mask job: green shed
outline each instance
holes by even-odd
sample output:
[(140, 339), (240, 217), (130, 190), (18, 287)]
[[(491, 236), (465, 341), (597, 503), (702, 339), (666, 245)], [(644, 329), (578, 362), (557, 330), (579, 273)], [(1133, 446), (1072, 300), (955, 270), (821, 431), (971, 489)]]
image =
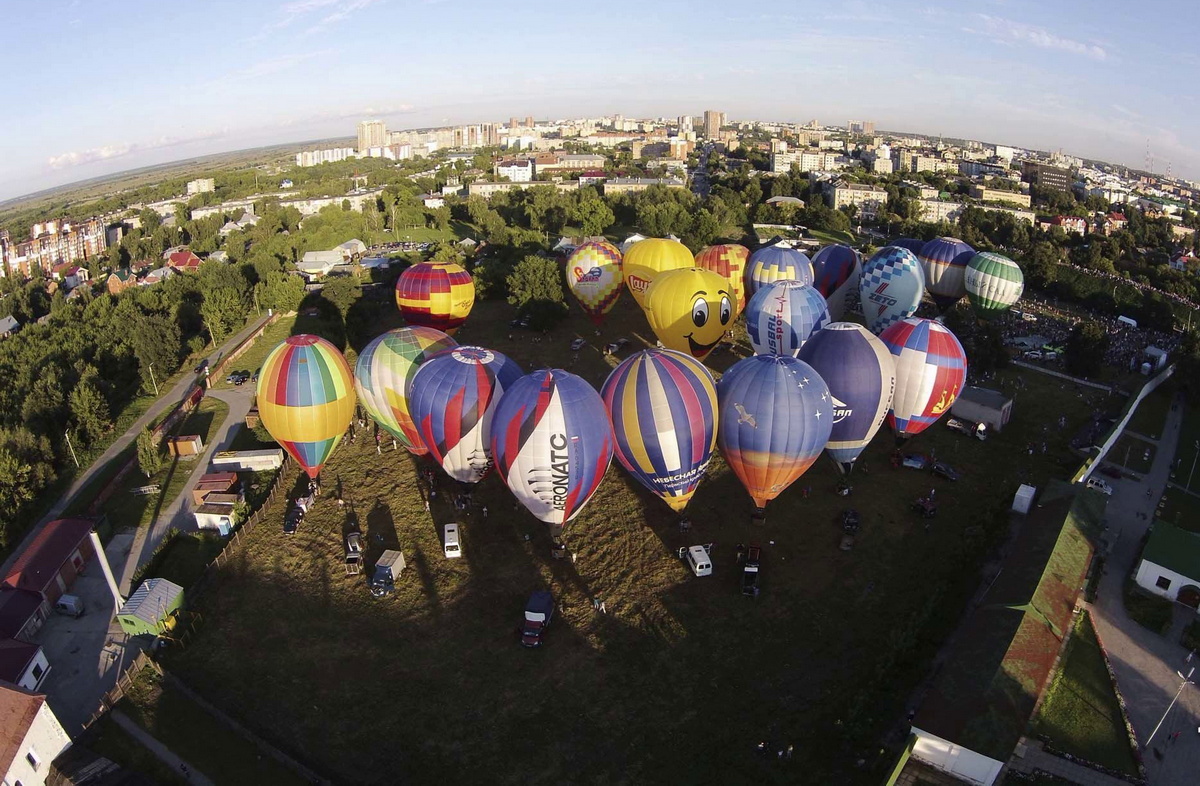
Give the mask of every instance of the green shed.
[(176, 620), (174, 612), (183, 606), (184, 592), (182, 587), (163, 578), (151, 578), (145, 580), (118, 611), (117, 618), (126, 633), (132, 635), (148, 634), (155, 635), (167, 632), (174, 627)]

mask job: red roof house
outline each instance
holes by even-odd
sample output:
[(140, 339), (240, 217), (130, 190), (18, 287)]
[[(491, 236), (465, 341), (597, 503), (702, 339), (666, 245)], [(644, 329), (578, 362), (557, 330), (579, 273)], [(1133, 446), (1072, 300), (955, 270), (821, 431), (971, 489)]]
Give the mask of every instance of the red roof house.
[(37, 690), (48, 673), (50, 668), (44, 653), (38, 644), (14, 639), (0, 641), (0, 681), (9, 682), (29, 690)]
[(167, 259), (167, 265), (172, 268), (180, 272), (197, 272), (202, 260), (189, 250), (185, 249), (170, 254)]
[(51, 522), (39, 531), (32, 542), (17, 558), (4, 577), (2, 584), (15, 589), (21, 589), (39, 593), (51, 605), (69, 589), (77, 575), (82, 572), (87, 561), (95, 555), (88, 536), (95, 523), (89, 519), (62, 519)]
[(40, 594), (32, 591), (0, 587), (0, 639), (20, 638), (31, 638), (41, 626), (49, 612), (43, 605), (43, 599)]

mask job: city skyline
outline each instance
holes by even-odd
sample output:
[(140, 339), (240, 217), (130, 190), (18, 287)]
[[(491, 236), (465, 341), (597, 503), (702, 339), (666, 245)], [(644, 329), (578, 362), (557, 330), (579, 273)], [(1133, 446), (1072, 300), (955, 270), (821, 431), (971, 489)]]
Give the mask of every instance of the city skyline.
[[(1186, 65), (1200, 59), (1188, 53), (1147, 59), (1140, 50), (1200, 20), (1200, 10), (1158, 2), (1129, 7), (1071, 2), (1047, 11), (1022, 0), (984, 2), (968, 11), (924, 3), (849, 3), (835, 10), (807, 2), (785, 13), (703, 4), (667, 4), (651, 9), (618, 2), (607, 17), (637, 21), (605, 34), (605, 20), (570, 7), (534, 18), (529, 39), (514, 40), (512, 19), (499, 8), (428, 1), (411, 7), (383, 0), (303, 0), (259, 8), (224, 2), (174, 9), (168, 17), (146, 2), (129, 3), (122, 15), (77, 2), (47, 8), (25, 1), (9, 11), (11, 45), (0, 56), (6, 74), (24, 74), (37, 61), (39, 78), (6, 84), (10, 119), (0, 137), (10, 154), (0, 164), (0, 200), (131, 169), (212, 153), (354, 134), (357, 121), (376, 116), (395, 129), (496, 121), (510, 117), (695, 116), (715, 106), (732, 119), (843, 125), (853, 118), (872, 118), (880, 130), (943, 135), (1067, 153), (1142, 168), (1148, 146), (1157, 171), (1200, 180), (1200, 111)], [(51, 63), (39, 55), (46, 29), (54, 28), (60, 49)], [(130, 38), (164, 41), (162, 46), (119, 46)], [(596, 56), (567, 43), (585, 39)]]

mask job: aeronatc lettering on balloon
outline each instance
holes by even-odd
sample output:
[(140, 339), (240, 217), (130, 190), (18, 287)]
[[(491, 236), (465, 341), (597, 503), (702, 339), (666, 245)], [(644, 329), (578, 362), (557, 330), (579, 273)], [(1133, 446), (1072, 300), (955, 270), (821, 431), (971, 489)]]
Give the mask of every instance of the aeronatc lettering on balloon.
[(840, 422), (845, 419), (853, 416), (853, 408), (844, 403), (835, 396), (831, 396), (834, 407), (833, 411), (835, 424)]
[(569, 488), (569, 454), (568, 450), (569, 442), (564, 434), (560, 433), (550, 435), (552, 483), (553, 485), (551, 506), (558, 511), (565, 510), (566, 499)]
[(578, 283), (596, 283), (600, 281), (602, 276), (602, 268), (595, 266), (585, 272), (582, 268), (577, 267), (573, 270)]

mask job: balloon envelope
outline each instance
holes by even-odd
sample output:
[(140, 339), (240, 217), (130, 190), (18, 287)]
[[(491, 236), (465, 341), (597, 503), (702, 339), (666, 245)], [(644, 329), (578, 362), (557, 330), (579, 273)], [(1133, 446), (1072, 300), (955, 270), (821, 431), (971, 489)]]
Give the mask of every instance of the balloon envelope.
[(779, 281), (764, 287), (754, 294), (746, 309), (746, 328), (755, 354), (796, 355), (804, 343), (812, 334), (830, 322), (829, 310), (825, 300), (815, 288), (796, 281)]
[(395, 329), (382, 334), (369, 343), (358, 356), (354, 376), (355, 389), (362, 404), (374, 421), (415, 455), (423, 455), (428, 452), (421, 440), (409, 411), (407, 390), (417, 369), (429, 356), (458, 345), (448, 335), (432, 328), (418, 326)]
[(453, 262), (423, 262), (405, 269), (396, 282), (396, 302), (407, 324), (434, 328), (451, 335), (464, 323), (473, 306), (475, 298), (475, 287), (471, 276), (465, 269)]
[(418, 369), (412, 380), (408, 395), (410, 411), (424, 447), (451, 477), (459, 481), (471, 483), (481, 480), (491, 466), (490, 441), (493, 412), (503, 392), (523, 374), (518, 365), (501, 353), (475, 346), (460, 346), (440, 353), (426, 360)]
[(926, 288), (941, 309), (949, 308), (966, 294), (964, 276), (967, 264), (975, 253), (969, 245), (958, 239), (946, 237), (939, 237), (928, 241), (917, 255), (925, 275)]
[(745, 292), (745, 271), (750, 251), (740, 244), (723, 244), (704, 248), (695, 256), (695, 266), (712, 271), (725, 277), (731, 285), (737, 297), (737, 307), (735, 318), (746, 305), (747, 300)]
[(864, 265), (859, 283), (862, 312), (872, 333), (879, 335), (890, 325), (913, 314), (920, 304), (924, 291), (924, 276), (918, 260), (911, 252), (897, 246), (889, 246), (880, 250)]
[(888, 422), (898, 437), (904, 438), (916, 435), (935, 422), (950, 409), (962, 388), (966, 377), (967, 363), (963, 347), (953, 333), (936, 321), (918, 318), (908, 318), (892, 325), (880, 337), (894, 358), (896, 370), (896, 389)]
[(626, 284), (639, 307), (645, 307), (645, 298), (647, 289), (657, 275), (668, 270), (692, 267), (694, 263), (693, 255), (686, 246), (676, 240), (653, 238), (646, 238), (635, 243), (626, 251), (623, 263)]
[(560, 369), (542, 369), (519, 378), (506, 390), (495, 410), (491, 438), (491, 450), (498, 470), (517, 499), (539, 519), (553, 525), (562, 525), (574, 518), (598, 488), (612, 457), (613, 437), (608, 419), (597, 415), (604, 408), (599, 395), (584, 379)]
[(1018, 302), (1023, 292), (1023, 274), (1019, 266), (1009, 258), (993, 252), (982, 252), (975, 255), (969, 262), (965, 276), (965, 282), (969, 300), (977, 315), (985, 319), (992, 319)]
[(323, 338), (308, 333), (289, 337), (274, 348), (263, 363), (257, 388), (257, 402), (263, 426), (312, 478), (316, 477), (350, 424), (355, 408), (355, 394), (349, 365), (335, 346)]
[(759, 289), (768, 284), (783, 280), (794, 280), (811, 285), (814, 279), (811, 261), (804, 253), (792, 248), (777, 244), (771, 244), (760, 248), (751, 254), (747, 262), (746, 277), (746, 295), (751, 298)]
[(691, 267), (663, 272), (658, 275), (647, 290), (644, 303), (646, 317), (655, 334), (666, 348), (684, 352), (702, 360), (715, 348), (732, 322), (736, 313), (736, 298), (729, 283), (723, 276), (704, 269)]
[(739, 361), (725, 372), (717, 386), (719, 427), (717, 443), (721, 453), (759, 508), (779, 495), (811, 466), (828, 442), (832, 427), (833, 407), (828, 387), (812, 367), (792, 356), (756, 355)]
[(857, 250), (841, 244), (836, 244), (822, 247), (812, 258), (814, 273), (814, 286), (825, 298), (828, 304), (831, 319), (838, 322), (846, 310), (847, 298), (857, 287), (862, 268), (861, 254)]
[(683, 511), (703, 477), (715, 447), (717, 395), (712, 375), (699, 361), (686, 354), (669, 350), (649, 349), (633, 354), (612, 371), (600, 391), (613, 427), (617, 460), (639, 482), (666, 502), (673, 510)]
[(623, 288), (622, 253), (613, 245), (604, 241), (588, 241), (577, 247), (567, 260), (566, 269), (568, 288), (594, 323), (601, 324), (605, 316), (613, 307)]
[(901, 237), (892, 241), (887, 245), (897, 246), (910, 251), (915, 255), (918, 255), (926, 243), (926, 241), (915, 238), (905, 238)]
[(816, 331), (797, 356), (814, 368), (828, 385), (833, 403), (833, 424), (826, 453), (847, 473), (882, 425), (891, 407), (896, 382), (895, 365), (887, 346), (862, 326), (854, 323), (838, 322)]

